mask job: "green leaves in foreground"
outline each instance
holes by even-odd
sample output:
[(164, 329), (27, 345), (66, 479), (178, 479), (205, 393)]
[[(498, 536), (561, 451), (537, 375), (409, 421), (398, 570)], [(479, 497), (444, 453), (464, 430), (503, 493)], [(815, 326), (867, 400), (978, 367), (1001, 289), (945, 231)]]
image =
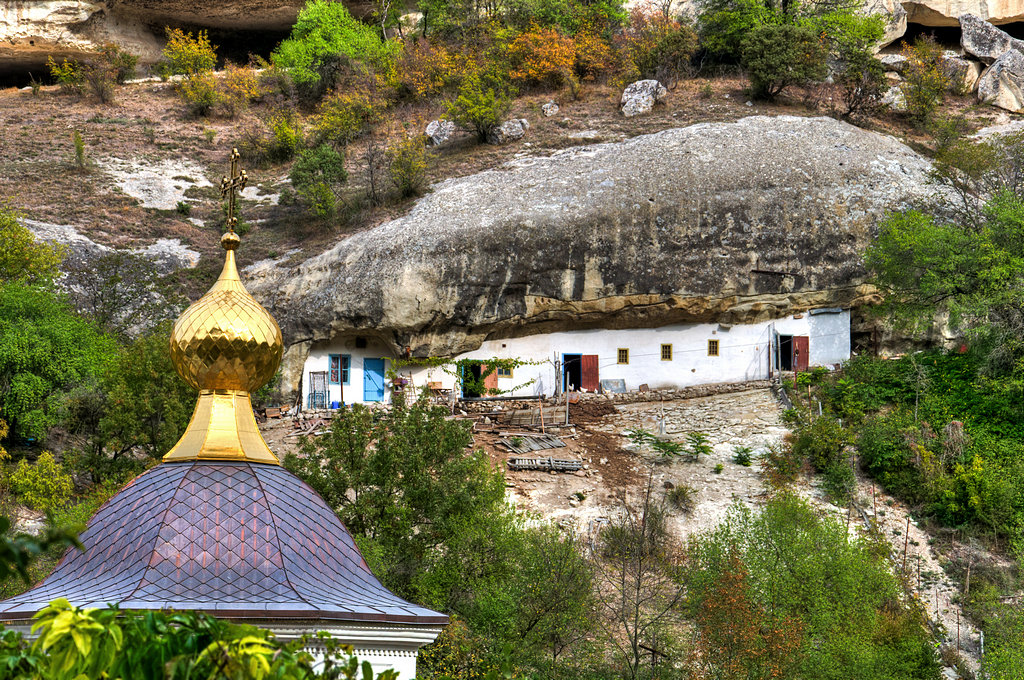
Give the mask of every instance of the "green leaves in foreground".
[[(0, 631), (0, 678), (15, 680), (74, 680), (100, 678), (111, 680), (183, 680), (187, 678), (221, 680), (375, 680), (370, 665), (353, 657), (351, 647), (339, 644), (324, 633), (282, 644), (268, 631), (250, 626), (230, 623), (198, 612), (121, 611), (113, 607), (105, 609), (79, 609), (60, 597), (36, 615), (32, 630), (39, 637), (31, 644), (12, 631)], [(325, 654), (321, 666), (304, 647), (320, 647)], [(393, 680), (398, 675), (391, 669), (376, 676), (376, 680)]]

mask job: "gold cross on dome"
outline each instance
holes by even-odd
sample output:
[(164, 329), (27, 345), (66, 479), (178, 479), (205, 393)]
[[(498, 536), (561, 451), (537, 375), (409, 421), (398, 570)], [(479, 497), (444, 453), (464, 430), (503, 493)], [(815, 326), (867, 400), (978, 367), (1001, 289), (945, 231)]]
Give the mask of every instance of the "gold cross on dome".
[(237, 225), (237, 218), (235, 214), (237, 199), (237, 191), (244, 190), (248, 179), (247, 172), (243, 169), (239, 169), (240, 155), (237, 148), (233, 148), (231, 155), (230, 177), (223, 176), (220, 187), (222, 198), (229, 197), (227, 220), (229, 231), (234, 232)]

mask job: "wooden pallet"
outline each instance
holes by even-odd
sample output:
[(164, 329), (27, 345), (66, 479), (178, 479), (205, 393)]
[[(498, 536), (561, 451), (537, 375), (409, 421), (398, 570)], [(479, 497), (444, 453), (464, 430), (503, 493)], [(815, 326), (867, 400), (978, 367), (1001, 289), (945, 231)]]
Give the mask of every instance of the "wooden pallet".
[[(542, 424), (541, 409), (533, 408), (535, 409), (523, 409), (512, 411), (505, 423), (510, 426), (539, 425)], [(564, 424), (566, 419), (565, 404), (556, 406), (543, 407), (543, 423), (547, 425), (553, 425)]]

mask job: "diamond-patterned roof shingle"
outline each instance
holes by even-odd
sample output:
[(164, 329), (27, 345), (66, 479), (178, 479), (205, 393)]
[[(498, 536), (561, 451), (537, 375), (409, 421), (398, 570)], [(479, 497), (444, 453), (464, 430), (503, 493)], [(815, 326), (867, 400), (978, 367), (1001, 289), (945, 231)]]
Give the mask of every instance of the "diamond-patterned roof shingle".
[(66, 597), (73, 605), (99, 607), (117, 602), (124, 609), (194, 609), (229, 618), (272, 618), (367, 621), (438, 625), (447, 623), (447, 616), (405, 601), (388, 591), (371, 573), (347, 530), (327, 505), (311, 488), (281, 466), (246, 462), (194, 461), (158, 465), (132, 481), (97, 512), (80, 538), (86, 550), (70, 549), (50, 576), (33, 589), (0, 603), (0, 621), (25, 621), (57, 597)]

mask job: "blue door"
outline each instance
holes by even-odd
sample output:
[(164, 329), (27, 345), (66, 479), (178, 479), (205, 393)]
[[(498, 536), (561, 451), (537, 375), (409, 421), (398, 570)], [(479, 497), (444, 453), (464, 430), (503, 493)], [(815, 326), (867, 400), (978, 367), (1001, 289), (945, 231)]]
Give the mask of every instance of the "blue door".
[(385, 392), (384, 381), (384, 359), (370, 359), (368, 358), (364, 360), (364, 401), (383, 401)]

